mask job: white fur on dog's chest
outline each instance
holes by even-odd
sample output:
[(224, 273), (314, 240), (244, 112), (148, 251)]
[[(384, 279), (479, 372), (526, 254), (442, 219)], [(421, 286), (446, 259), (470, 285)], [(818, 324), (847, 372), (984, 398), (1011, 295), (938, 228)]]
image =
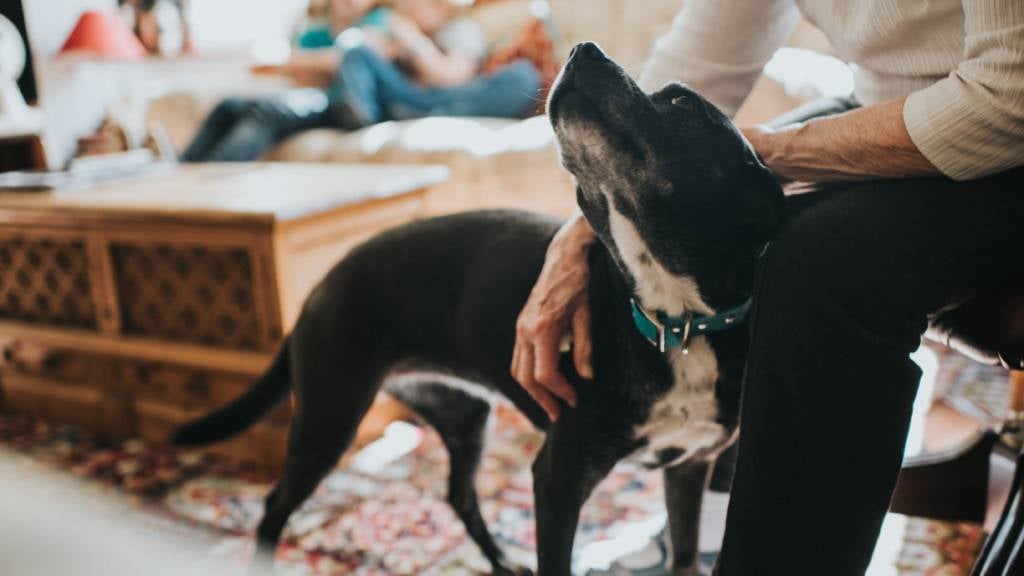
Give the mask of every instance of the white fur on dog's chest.
[[(634, 429), (636, 439), (645, 438), (647, 443), (630, 458), (648, 467), (658, 467), (676, 464), (703, 450), (711, 449), (720, 444), (726, 433), (724, 427), (717, 422), (718, 410), (715, 387), (718, 374), (715, 354), (704, 338), (697, 338), (691, 342), (689, 354), (683, 354), (681, 350), (672, 350), (667, 353), (674, 377), (673, 387), (653, 405), (648, 420)], [(670, 449), (685, 450), (671, 461), (663, 461), (658, 453)]]
[[(673, 373), (673, 384), (670, 390), (653, 405), (647, 421), (634, 429), (635, 439), (643, 439), (647, 442), (630, 458), (650, 467), (674, 465), (704, 450), (712, 449), (721, 444), (726, 434), (724, 427), (717, 422), (718, 410), (715, 386), (718, 376), (717, 357), (705, 338), (697, 337), (690, 341), (687, 355), (678, 348), (665, 352)], [(645, 307), (677, 316), (688, 311), (711, 315), (714, 311), (703, 301), (696, 283), (689, 277), (673, 275), (655, 260), (649, 248), (631, 221), (613, 208), (609, 212), (610, 230), (620, 257), (634, 279), (636, 295)], [(685, 451), (668, 460), (658, 453), (671, 449)], [(611, 195), (605, 190), (611, 205)]]

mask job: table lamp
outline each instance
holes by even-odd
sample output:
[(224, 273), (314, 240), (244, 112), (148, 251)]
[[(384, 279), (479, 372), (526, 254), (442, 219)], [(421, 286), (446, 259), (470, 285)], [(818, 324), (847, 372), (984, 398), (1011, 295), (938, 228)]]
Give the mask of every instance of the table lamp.
[(127, 24), (122, 21), (116, 12), (96, 10), (83, 12), (61, 49), (61, 54), (78, 53), (116, 59), (139, 59), (146, 55), (146, 50)]

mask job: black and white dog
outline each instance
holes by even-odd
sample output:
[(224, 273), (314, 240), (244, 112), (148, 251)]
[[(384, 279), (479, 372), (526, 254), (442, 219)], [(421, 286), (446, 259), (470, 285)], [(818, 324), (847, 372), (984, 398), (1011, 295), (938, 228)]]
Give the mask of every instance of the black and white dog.
[(481, 518), (474, 482), (494, 392), (504, 394), (547, 436), (533, 466), (540, 575), (568, 575), (579, 510), (594, 487), (621, 459), (632, 458), (651, 468), (664, 468), (675, 573), (695, 574), (697, 525), (701, 497), (712, 462), (736, 436), (741, 377), (747, 349), (746, 322), (756, 259), (783, 219), (781, 188), (728, 119), (702, 97), (682, 85), (670, 85), (648, 96), (593, 43), (575, 48), (550, 97), (548, 109), (566, 168), (576, 177), (579, 206), (600, 238), (590, 252), (594, 379), (582, 381), (566, 354), (561, 366), (578, 391), (578, 405), (553, 424), (509, 374), (517, 316), (538, 276), (548, 244), (560, 223), (536, 215), (509, 211), (476, 212), (423, 220), (383, 233), (350, 252), (312, 291), (294, 328), (267, 372), (240, 399), (176, 432), (175, 443), (188, 445), (222, 440), (250, 425), (293, 389), (295, 409), (284, 472), (268, 498), (257, 539), (265, 551), (275, 545), (289, 516), (311, 493), (348, 445), (377, 391), (382, 388), (411, 407), (439, 432), (450, 454), (449, 501), (498, 574), (527, 573), (507, 562)]

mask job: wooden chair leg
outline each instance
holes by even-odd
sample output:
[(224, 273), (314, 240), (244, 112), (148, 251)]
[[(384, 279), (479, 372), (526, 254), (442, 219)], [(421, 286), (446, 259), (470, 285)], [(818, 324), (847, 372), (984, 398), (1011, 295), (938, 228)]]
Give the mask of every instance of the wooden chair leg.
[[(1024, 574), (1024, 454), (1018, 455), (1014, 481), (998, 523), (987, 541), (972, 570), (972, 576), (1006, 576)], [(1009, 420), (1007, 428), (1007, 435), (1012, 435), (1016, 448), (1020, 449), (1021, 424), (1024, 411), (1024, 371), (1011, 371), (1010, 377)]]
[(997, 526), (989, 537), (972, 570), (972, 576), (1006, 576), (1020, 574), (1024, 568), (1024, 562), (1021, 557), (1022, 545), (1024, 538), (1024, 504), (1024, 454), (1018, 458), (1013, 486)]

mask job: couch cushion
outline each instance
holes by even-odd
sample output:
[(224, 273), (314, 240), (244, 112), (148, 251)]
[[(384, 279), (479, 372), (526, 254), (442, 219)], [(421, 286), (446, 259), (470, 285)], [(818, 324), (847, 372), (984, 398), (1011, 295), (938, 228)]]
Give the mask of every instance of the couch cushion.
[(537, 113), (543, 113), (547, 93), (557, 77), (561, 67), (561, 59), (555, 56), (554, 41), (552, 37), (551, 27), (540, 20), (536, 20), (522, 28), (517, 37), (511, 42), (499, 49), (492, 52), (482, 68), (485, 73), (492, 73), (517, 60), (526, 60), (531, 62), (541, 74), (541, 94), (546, 97), (537, 98)]
[(427, 214), (436, 214), (462, 210), (496, 207), (522, 208), (560, 215), (568, 214), (576, 204), (570, 175), (560, 166), (551, 128), (544, 116), (520, 121), (486, 118), (461, 118), (439, 117), (380, 124), (350, 133), (333, 130), (315, 130), (294, 136), (273, 150), (265, 159), (275, 161), (321, 162), (424, 163), (446, 164), (452, 171), (452, 178), (444, 184), (433, 188), (427, 198)]
[(479, 157), (543, 149), (553, 145), (553, 133), (546, 117), (537, 117), (521, 121), (509, 119), (437, 117), (384, 123), (348, 133), (339, 130), (321, 129), (305, 132), (288, 139), (270, 153), (266, 159), (275, 161), (354, 162), (369, 160), (397, 162), (404, 161), (422, 161), (426, 156), (436, 161), (438, 155), (465, 155)]

